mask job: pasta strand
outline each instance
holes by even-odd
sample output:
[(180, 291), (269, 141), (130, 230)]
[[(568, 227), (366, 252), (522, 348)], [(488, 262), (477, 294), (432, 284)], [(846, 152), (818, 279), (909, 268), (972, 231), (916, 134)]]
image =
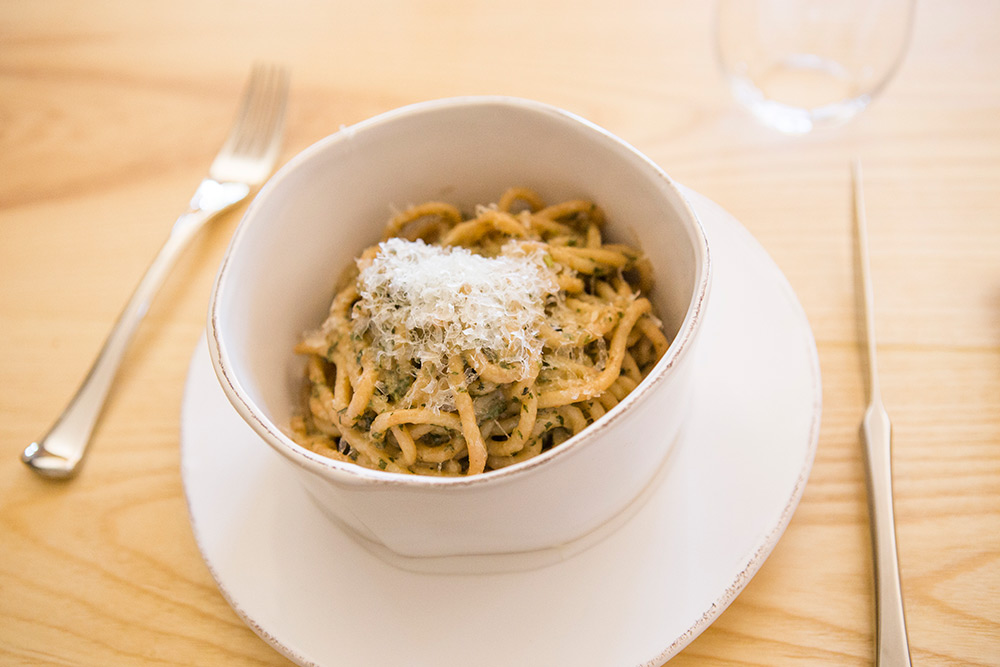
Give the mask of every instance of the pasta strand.
[[(385, 242), (366, 248), (346, 273), (320, 326), (304, 334), (293, 351), (306, 357), (302, 410), (290, 423), (291, 437), (302, 446), (331, 459), (399, 474), (474, 475), (523, 462), (565, 442), (616, 407), (639, 385), (671, 344), (644, 293), (651, 287), (650, 262), (631, 246), (605, 242), (604, 212), (590, 200), (577, 199), (548, 204), (530, 188), (514, 187), (504, 191), (495, 206), (478, 206), (470, 217), (446, 202), (432, 201), (410, 207), (389, 218), (382, 242), (397, 238), (421, 247), (429, 246), (491, 258), (509, 252), (534, 263), (553, 287), (533, 305), (514, 301), (496, 322), (503, 328), (513, 308), (538, 308), (538, 324), (503, 332), (501, 347), (440, 343), (438, 357), (417, 354), (418, 346), (439, 339), (444, 326), (455, 318), (447, 312), (414, 324), (398, 319), (374, 321), (375, 316), (401, 306), (390, 300), (376, 310), (361, 283), (366, 272), (379, 267)], [(485, 303), (492, 297), (470, 283), (455, 290)], [(461, 325), (472, 331), (486, 324), (472, 320)], [(517, 282), (521, 273), (505, 280)]]

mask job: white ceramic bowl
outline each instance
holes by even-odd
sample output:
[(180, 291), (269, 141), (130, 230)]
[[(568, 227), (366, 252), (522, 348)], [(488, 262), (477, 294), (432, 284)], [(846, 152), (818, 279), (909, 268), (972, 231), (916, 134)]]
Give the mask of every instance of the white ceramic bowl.
[[(208, 334), (211, 357), (221, 385), (238, 412), (266, 443), (291, 463), (306, 489), (329, 515), (384, 553), (414, 558), (528, 553), (562, 549), (605, 526), (641, 494), (665, 459), (685, 416), (693, 365), (692, 352), (708, 297), (710, 278), (708, 247), (701, 225), (674, 183), (660, 168), (626, 143), (572, 114), (536, 102), (504, 97), (465, 97), (411, 105), (340, 130), (297, 155), (266, 184), (250, 206), (236, 232), (220, 270), (211, 300)], [(303, 332), (324, 320), (338, 275), (362, 250), (378, 240), (391, 210), (431, 199), (446, 199), (467, 210), (474, 204), (495, 201), (507, 186), (535, 187), (548, 202), (588, 197), (606, 210), (609, 237), (639, 246), (652, 260), (656, 286), (650, 297), (674, 342), (648, 377), (619, 405), (579, 435), (540, 456), (504, 469), (466, 478), (408, 476), (375, 471), (327, 459), (296, 445), (286, 434), (291, 417), (298, 409), (304, 362), (291, 351)]]

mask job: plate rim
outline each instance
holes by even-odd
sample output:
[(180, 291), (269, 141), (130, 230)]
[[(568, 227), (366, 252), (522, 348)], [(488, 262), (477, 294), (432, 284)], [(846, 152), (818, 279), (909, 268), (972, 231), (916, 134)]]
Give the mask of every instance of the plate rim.
[[(822, 384), (817, 346), (809, 321), (787, 278), (767, 252), (742, 224), (717, 203), (686, 187), (678, 186), (699, 218), (724, 218), (710, 225), (720, 224), (728, 228), (724, 233), (735, 233), (742, 236), (743, 251), (754, 251), (773, 273), (787, 303), (803, 326), (801, 332), (806, 339), (804, 347), (808, 352), (810, 387), (812, 398), (807, 441), (803, 458), (790, 494), (777, 518), (746, 552), (740, 562), (741, 568), (725, 588), (690, 626), (657, 654), (637, 663), (635, 667), (657, 667), (674, 657), (703, 632), (723, 613), (761, 568), (787, 528), (801, 500), (813, 466), (818, 446), (822, 412)], [(211, 561), (203, 540), (189, 488), (189, 477), (186, 473), (186, 430), (183, 425), (188, 411), (188, 397), (197, 363), (210, 363), (206, 338), (203, 332), (191, 358), (185, 382), (181, 408), (181, 475), (190, 524), (202, 561), (208, 569), (221, 595), (244, 623), (273, 649), (298, 665), (314, 666), (319, 664), (285, 643), (265, 628), (247, 612), (223, 582), (220, 573)], [(407, 571), (367, 550), (368, 557), (386, 562), (397, 569)], [(331, 524), (333, 529), (343, 532), (353, 541), (354, 537), (342, 528)], [(281, 465), (280, 460), (276, 458), (269, 465)], [(613, 533), (599, 541), (615, 539)], [(227, 407), (236, 412), (226, 400)], [(412, 576), (422, 575), (409, 571)]]

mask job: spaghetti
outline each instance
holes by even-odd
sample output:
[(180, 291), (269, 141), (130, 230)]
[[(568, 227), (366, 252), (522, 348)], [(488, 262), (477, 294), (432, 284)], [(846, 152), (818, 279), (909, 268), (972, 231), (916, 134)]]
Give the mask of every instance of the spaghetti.
[(494, 205), (478, 207), (470, 217), (445, 202), (427, 202), (391, 217), (381, 242), (365, 250), (331, 304), (328, 317), (319, 328), (306, 334), (294, 351), (308, 357), (302, 414), (292, 418), (292, 436), (299, 444), (321, 455), (379, 470), (432, 475), (469, 475), (499, 469), (528, 459), (569, 439), (614, 407), (639, 384), (670, 344), (645, 295), (652, 283), (647, 259), (630, 246), (603, 242), (604, 212), (590, 201), (574, 200), (547, 206), (537, 193), (527, 188), (511, 188)]

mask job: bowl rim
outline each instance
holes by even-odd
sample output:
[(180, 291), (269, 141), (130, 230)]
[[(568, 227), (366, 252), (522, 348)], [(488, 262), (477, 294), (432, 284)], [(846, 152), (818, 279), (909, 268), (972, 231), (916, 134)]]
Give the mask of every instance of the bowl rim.
[[(226, 250), (210, 295), (207, 329), (208, 348), (215, 373), (229, 401), (240, 415), (267, 444), (292, 462), (322, 477), (353, 485), (452, 489), (493, 485), (529, 475), (552, 465), (548, 462), (574, 455), (632, 411), (630, 406), (648, 398), (658, 381), (683, 358), (689, 355), (694, 336), (704, 317), (712, 276), (711, 254), (702, 223), (678, 185), (661, 167), (632, 145), (605, 129), (574, 113), (543, 102), (506, 95), (465, 95), (418, 102), (389, 110), (347, 126), (315, 142), (289, 159), (264, 185), (247, 208)], [(277, 425), (267, 418), (238, 381), (224, 339), (218, 304), (229, 280), (228, 268), (233, 255), (238, 249), (263, 198), (315, 155), (338, 143), (349, 140), (354, 134), (416, 115), (436, 113), (461, 108), (486, 108), (505, 107), (556, 118), (557, 122), (584, 127), (595, 140), (602, 141), (651, 172), (673, 197), (695, 255), (695, 288), (677, 332), (664, 355), (633, 391), (598, 420), (563, 443), (536, 456), (507, 467), (470, 476), (444, 477), (396, 473), (372, 469), (322, 456), (296, 443)]]

